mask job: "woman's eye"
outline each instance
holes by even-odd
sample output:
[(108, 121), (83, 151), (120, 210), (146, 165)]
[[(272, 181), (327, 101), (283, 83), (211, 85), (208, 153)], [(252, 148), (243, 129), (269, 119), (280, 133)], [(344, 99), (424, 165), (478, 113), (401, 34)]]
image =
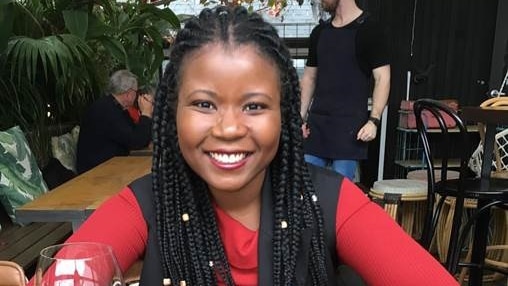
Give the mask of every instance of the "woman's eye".
[(199, 108), (204, 109), (213, 109), (214, 107), (214, 106), (211, 102), (205, 101), (196, 101), (198, 102), (194, 102), (193, 105)]
[(246, 105), (245, 104), (244, 110), (247, 111), (256, 111), (261, 110), (266, 108), (267, 107), (263, 104), (255, 103), (250, 103)]

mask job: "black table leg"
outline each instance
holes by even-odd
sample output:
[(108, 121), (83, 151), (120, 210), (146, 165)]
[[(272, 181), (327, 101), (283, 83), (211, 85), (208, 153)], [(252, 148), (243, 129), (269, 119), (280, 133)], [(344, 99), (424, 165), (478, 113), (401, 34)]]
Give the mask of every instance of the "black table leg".
[[(490, 209), (489, 209), (479, 215), (478, 219), (474, 228), (472, 250), (471, 262), (474, 266), (470, 269), (469, 286), (475, 286), (482, 285), (483, 275), (483, 267), (485, 258), (489, 223), (490, 213)], [(484, 151), (482, 164), (481, 179), (480, 187), (482, 191), (488, 191), (490, 186), (490, 177), (494, 143), (495, 139), (496, 125), (488, 124), (486, 130), (484, 145)], [(477, 211), (483, 208), (488, 202), (479, 199), (477, 205)]]

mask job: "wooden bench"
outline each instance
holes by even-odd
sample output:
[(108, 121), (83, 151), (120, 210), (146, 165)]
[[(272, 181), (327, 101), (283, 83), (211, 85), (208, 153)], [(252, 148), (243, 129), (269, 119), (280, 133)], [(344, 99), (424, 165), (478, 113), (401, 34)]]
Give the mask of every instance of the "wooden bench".
[[(44, 248), (51, 245), (63, 243), (72, 233), (72, 227), (70, 222), (32, 223), (22, 226), (12, 223), (3, 206), (0, 203), (0, 260), (5, 260), (14, 262), (20, 265), (23, 269), (27, 277), (32, 277), (34, 273), (40, 251)], [(45, 166), (41, 169), (44, 180), (49, 189), (52, 189), (75, 176), (73, 172), (66, 169), (54, 158), (50, 158), (49, 161), (45, 162)], [(48, 127), (49, 136), (59, 136), (71, 131), (76, 124), (71, 122), (71, 123)], [(33, 133), (29, 131), (24, 133), (31, 144), (36, 144), (32, 140), (38, 136), (38, 133)]]
[[(5, 260), (15, 262), (23, 268), (27, 277), (33, 276), (40, 251), (44, 248), (51, 245), (63, 243), (72, 233), (72, 226), (70, 222), (62, 223), (58, 222), (44, 223), (40, 222), (32, 223), (22, 226), (13, 223), (2, 205), (0, 205), (0, 223), (1, 227), (0, 234), (0, 260)], [(65, 181), (72, 178), (61, 165), (55, 167), (54, 161), (51, 161), (42, 171), (45, 180), (49, 188), (52, 189)]]
[(38, 257), (41, 250), (48, 246), (64, 242), (72, 233), (72, 228), (70, 223), (33, 223), (23, 226), (16, 225), (11, 222), (4, 209), (0, 206), (0, 222), (2, 229), (0, 232), (0, 260), (6, 260), (15, 262), (23, 268), (27, 277), (32, 277), (34, 273)]

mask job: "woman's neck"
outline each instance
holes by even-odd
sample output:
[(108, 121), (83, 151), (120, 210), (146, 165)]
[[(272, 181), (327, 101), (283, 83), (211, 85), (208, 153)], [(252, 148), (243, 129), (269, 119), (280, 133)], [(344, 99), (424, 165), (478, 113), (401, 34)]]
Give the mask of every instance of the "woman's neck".
[(262, 178), (257, 179), (241, 190), (234, 192), (227, 192), (215, 190), (210, 188), (211, 193), (214, 201), (223, 211), (249, 229), (256, 230), (259, 228), (261, 207), (261, 194), (263, 186), (264, 176), (259, 176)]

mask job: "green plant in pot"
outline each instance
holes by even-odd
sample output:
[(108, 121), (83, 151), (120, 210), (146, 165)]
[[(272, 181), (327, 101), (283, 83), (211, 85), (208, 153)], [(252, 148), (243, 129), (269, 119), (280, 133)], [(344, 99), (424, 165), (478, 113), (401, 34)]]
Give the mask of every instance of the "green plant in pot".
[(167, 42), (165, 37), (168, 31), (180, 29), (180, 22), (177, 16), (168, 8), (158, 8), (152, 5), (143, 3), (145, 1), (130, 1), (119, 3), (112, 1), (99, 1), (102, 5), (95, 5), (87, 18), (82, 15), (78, 16), (82, 11), (73, 10), (67, 17), (78, 20), (73, 21), (76, 31), (87, 25), (86, 40), (106, 57), (101, 59), (101, 64), (109, 67), (109, 72), (123, 68), (128, 69), (139, 77), (140, 86), (155, 84), (164, 57), (163, 50)]
[(47, 1), (16, 1), (2, 0), (0, 4), (0, 92), (1, 105), (0, 124), (1, 129), (5, 129), (14, 125), (19, 125), (27, 133), (31, 147), (38, 159), (40, 165), (44, 165), (49, 155), (49, 137), (48, 126), (59, 124), (69, 108), (86, 104), (100, 88), (99, 82), (94, 71), (93, 61), (87, 60), (93, 57), (93, 52), (89, 45), (81, 38), (67, 32), (63, 23), (57, 16), (60, 6), (52, 5)]
[(162, 9), (136, 1), (121, 3), (110, 0), (89, 1), (85, 0), (62, 0), (58, 1), (42, 0), (0, 0), (0, 131), (19, 124), (25, 132), (32, 134), (30, 144), (42, 167), (49, 156), (49, 126), (57, 126), (69, 122), (77, 123), (85, 107), (96, 98), (102, 95), (110, 73), (118, 68), (128, 68), (140, 77), (140, 85), (152, 84), (163, 61), (163, 35), (168, 28), (178, 29), (180, 25), (178, 19), (169, 8)]

